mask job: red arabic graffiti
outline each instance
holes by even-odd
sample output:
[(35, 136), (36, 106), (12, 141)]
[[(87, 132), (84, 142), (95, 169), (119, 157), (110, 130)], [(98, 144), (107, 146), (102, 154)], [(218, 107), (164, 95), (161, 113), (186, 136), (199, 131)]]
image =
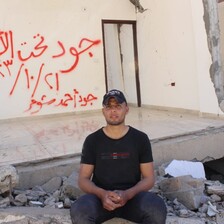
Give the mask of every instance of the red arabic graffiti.
[[(37, 113), (45, 106), (66, 107), (71, 104), (73, 108), (80, 107), (84, 107), (88, 105), (93, 105), (93, 102), (98, 98), (91, 93), (86, 96), (82, 96), (79, 92), (76, 87), (70, 90), (66, 89), (64, 94), (59, 86), (63, 83), (63, 74), (68, 74), (72, 75), (79, 63), (81, 55), (87, 53), (90, 58), (93, 58), (93, 54), (90, 50), (100, 44), (101, 40), (91, 40), (87, 38), (81, 39), (77, 47), (73, 46), (66, 47), (62, 41), (58, 40), (53, 48), (53, 54), (52, 49), (45, 39), (45, 37), (40, 35), (41, 34), (34, 35), (30, 43), (24, 41), (20, 45), (20, 49), (17, 49), (13, 46), (16, 46), (13, 33), (11, 30), (7, 32), (0, 31), (0, 80), (6, 77), (10, 77), (14, 79), (8, 95), (13, 96), (17, 91), (21, 91), (19, 85), (25, 86), (25, 89), (29, 91), (30, 95), (30, 100), (28, 109), (24, 110), (33, 114)], [(53, 60), (57, 66), (57, 69), (53, 71), (49, 71), (49, 60)], [(47, 94), (57, 96), (61, 95), (64, 97), (53, 97), (47, 96)], [(68, 62), (60, 63), (60, 59), (64, 60), (69, 59)], [(31, 65), (35, 65), (36, 70), (31, 69)], [(44, 85), (46, 88), (45, 92), (42, 91)], [(46, 56), (50, 57), (50, 58), (46, 60)]]
[(31, 114), (33, 114), (37, 113), (41, 110), (44, 105), (49, 105), (66, 107), (70, 104), (72, 104), (74, 109), (75, 108), (76, 108), (78, 103), (80, 107), (87, 106), (88, 104), (92, 105), (94, 100), (97, 100), (97, 96), (96, 98), (93, 94), (89, 94), (85, 97), (81, 96), (77, 90), (75, 89), (74, 89), (72, 94), (68, 93), (64, 94), (63, 98), (59, 99), (59, 100), (55, 98), (49, 99), (48, 100), (46, 95), (42, 95), (41, 99), (39, 100), (32, 98), (28, 109), (25, 111), (31, 111)]

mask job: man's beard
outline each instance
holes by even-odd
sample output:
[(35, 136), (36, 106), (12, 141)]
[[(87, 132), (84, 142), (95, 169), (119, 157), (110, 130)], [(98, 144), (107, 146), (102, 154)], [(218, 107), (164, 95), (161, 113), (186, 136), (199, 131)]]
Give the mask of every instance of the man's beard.
[(120, 125), (124, 123), (124, 120), (115, 121), (107, 120), (107, 124), (112, 126), (116, 126)]

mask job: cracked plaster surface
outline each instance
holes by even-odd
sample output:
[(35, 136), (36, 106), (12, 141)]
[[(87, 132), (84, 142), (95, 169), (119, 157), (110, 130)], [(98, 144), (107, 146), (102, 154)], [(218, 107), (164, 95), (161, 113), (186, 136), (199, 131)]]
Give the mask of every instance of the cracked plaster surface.
[(218, 13), (218, 4), (216, 0), (203, 0), (204, 10), (204, 18), (205, 26), (207, 34), (208, 45), (212, 60), (212, 63), (210, 67), (210, 76), (212, 81), (214, 85), (215, 91), (218, 101), (220, 109), (224, 112), (224, 71), (222, 63), (221, 53), (220, 32)]

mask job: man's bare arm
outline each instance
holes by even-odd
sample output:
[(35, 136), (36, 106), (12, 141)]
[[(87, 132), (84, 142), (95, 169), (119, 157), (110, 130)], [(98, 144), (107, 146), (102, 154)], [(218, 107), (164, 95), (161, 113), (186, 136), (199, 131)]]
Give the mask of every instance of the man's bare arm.
[(92, 172), (93, 174), (94, 167), (93, 165), (85, 164), (81, 164), (80, 167), (79, 174), (79, 178), (78, 182), (80, 189), (87, 193), (93, 194), (100, 198), (102, 202), (104, 208), (110, 211), (115, 209), (121, 205), (115, 203), (111, 198), (116, 198), (114, 199), (118, 200), (120, 199), (119, 195), (115, 192), (111, 191), (107, 191), (101, 188), (96, 186), (91, 180)]
[(153, 162), (149, 162), (151, 163), (144, 163), (140, 164), (140, 168), (142, 176), (142, 179), (134, 186), (124, 191), (117, 191), (121, 198), (119, 201), (119, 203), (123, 206), (127, 201), (131, 199), (137, 194), (143, 191), (147, 191), (151, 189), (154, 185), (155, 181), (154, 176), (154, 169)]
[(147, 191), (151, 189), (154, 185), (155, 181), (154, 174), (154, 169), (153, 162), (149, 162), (151, 163), (144, 163), (140, 164), (140, 168), (142, 176), (142, 178), (140, 182), (139, 182), (133, 187), (127, 190), (128, 193), (131, 198), (135, 196), (136, 194), (141, 192), (143, 191)]

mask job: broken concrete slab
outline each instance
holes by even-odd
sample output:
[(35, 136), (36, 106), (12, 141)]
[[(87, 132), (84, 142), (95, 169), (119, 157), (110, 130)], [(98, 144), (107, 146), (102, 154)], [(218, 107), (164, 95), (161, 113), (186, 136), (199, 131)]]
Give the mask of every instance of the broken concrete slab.
[(205, 224), (205, 221), (198, 218), (187, 218), (171, 217), (167, 217), (166, 224)]
[(71, 175), (72, 172), (77, 171), (78, 173), (80, 158), (81, 157), (77, 156), (69, 155), (69, 157), (67, 156), (59, 158), (54, 158), (49, 160), (43, 161), (38, 161), (30, 163), (22, 163), (15, 166), (17, 170), (19, 177), (19, 183), (16, 188), (24, 189), (28, 189), (38, 185), (42, 185), (51, 179), (57, 176), (60, 177), (67, 176)]
[(171, 200), (177, 199), (180, 202), (189, 209), (192, 210), (198, 209), (201, 203), (201, 200), (204, 195), (205, 186), (204, 185), (204, 180), (202, 179), (194, 178), (189, 175), (185, 175), (187, 176), (175, 177), (162, 180), (159, 184), (159, 186), (164, 196)]
[(107, 221), (102, 224), (134, 224), (134, 223), (127, 220), (126, 220), (119, 218), (114, 218), (112, 219)]
[[(70, 211), (67, 209), (60, 209), (46, 208), (34, 207), (30, 208), (24, 207), (20, 207), (14, 208), (12, 207), (7, 209), (0, 209), (0, 223), (21, 224), (53, 224), (51, 223), (58, 224), (72, 224), (70, 216)], [(197, 218), (182, 218), (174, 216), (168, 216), (166, 222), (166, 224), (205, 224), (205, 222), (204, 221)], [(112, 219), (107, 221), (102, 224), (133, 224), (135, 223), (122, 219), (118, 218), (114, 218)]]
[(34, 207), (30, 208), (22, 207), (12, 207), (7, 209), (0, 209), (0, 223), (5, 223), (16, 224), (20, 223), (21, 224), (50, 224), (52, 223), (57, 224), (72, 224), (69, 212), (69, 210), (63, 209), (57, 209)]
[[(58, 224), (72, 224), (70, 216), (70, 210), (68, 209), (62, 209), (46, 208), (34, 207), (30, 208), (24, 207), (12, 207), (7, 209), (0, 209), (0, 223), (21, 224), (53, 224), (51, 223)], [(114, 218), (103, 223), (106, 224), (131, 224), (134, 222), (130, 222), (126, 220), (118, 218)]]

